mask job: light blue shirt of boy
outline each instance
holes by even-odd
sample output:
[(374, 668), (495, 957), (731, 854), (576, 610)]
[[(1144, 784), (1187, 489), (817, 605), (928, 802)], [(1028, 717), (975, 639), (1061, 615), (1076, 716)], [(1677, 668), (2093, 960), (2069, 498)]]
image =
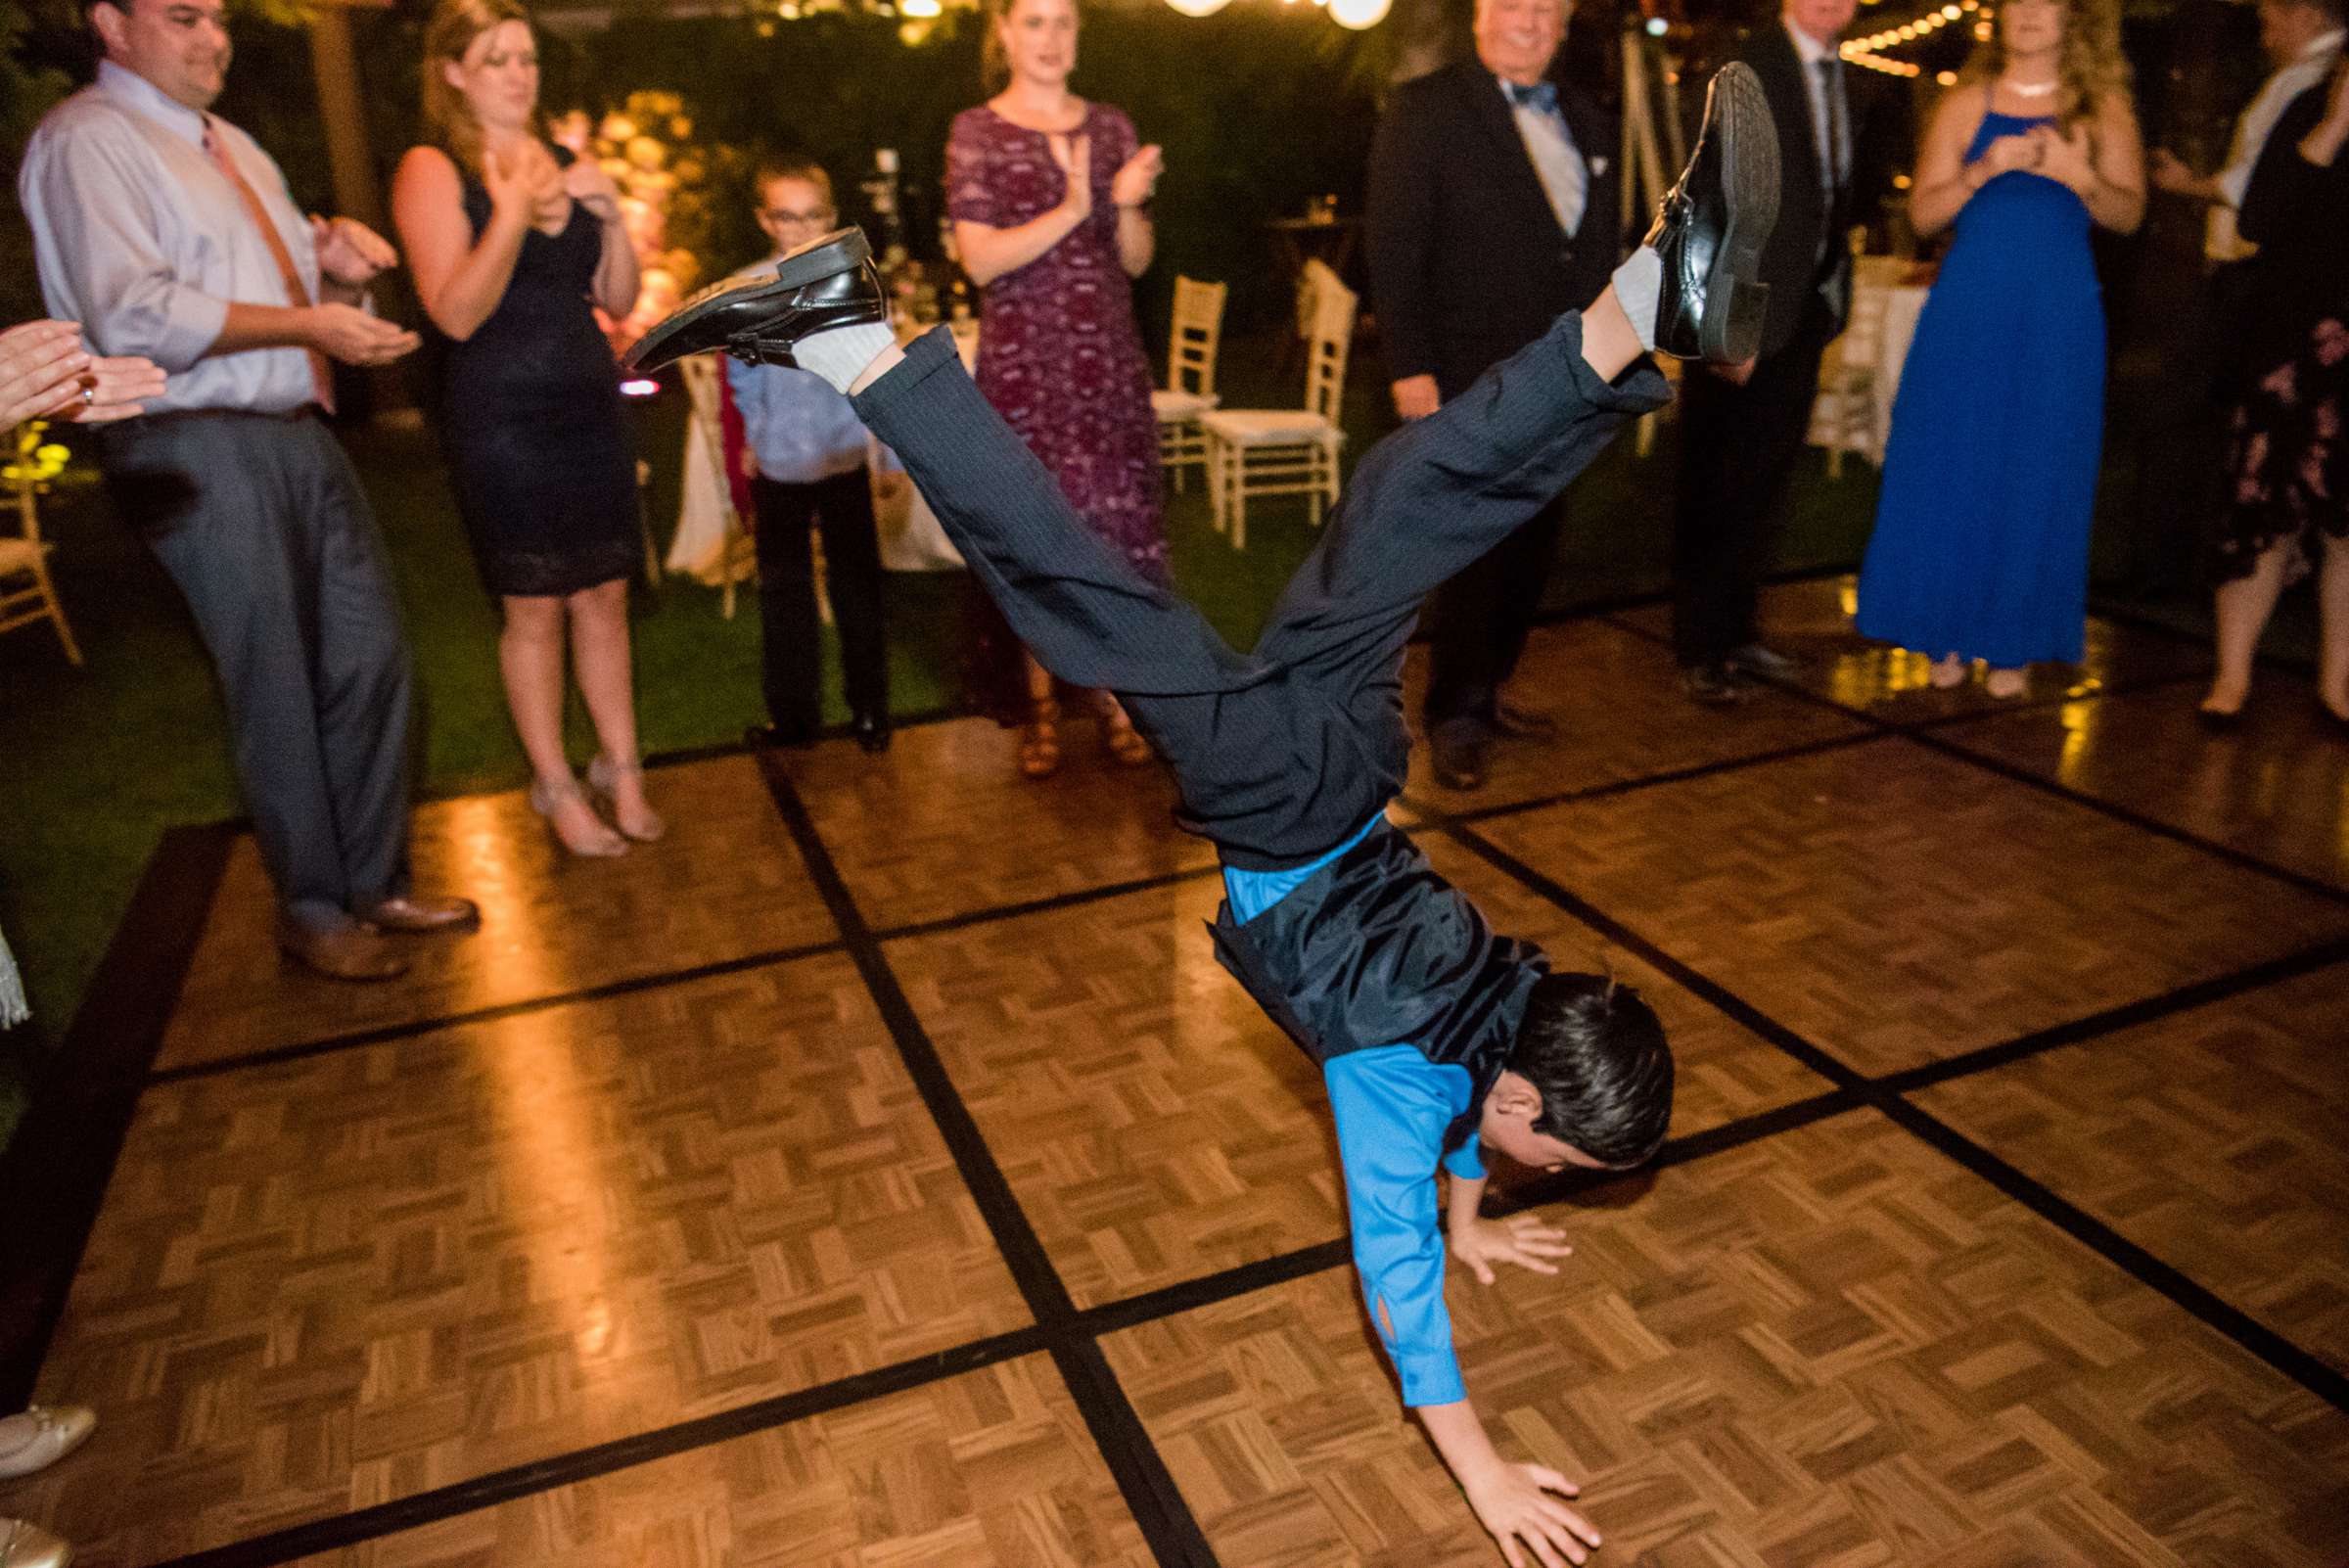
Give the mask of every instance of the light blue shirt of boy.
[[(1472, 1135), (1448, 1155), (1441, 1145), (1446, 1129), (1469, 1107), (1475, 1084), (1465, 1067), (1432, 1062), (1410, 1043), (1399, 1043), (1340, 1054), (1323, 1065), (1348, 1197), (1355, 1259), (1367, 1309), (1400, 1378), (1405, 1405), (1415, 1407), (1455, 1403), (1466, 1399), (1444, 1296), (1445, 1252), (1434, 1174), (1439, 1164), (1459, 1180), (1485, 1177), (1478, 1138)], [(1270, 872), (1221, 868), (1232, 918), (1242, 924), (1272, 907), (1323, 866), (1360, 842), (1382, 818), (1375, 816), (1344, 843), (1311, 863)]]
[[(845, 397), (812, 373), (787, 366), (746, 364), (727, 356), (727, 383), (744, 421), (747, 443), (756, 457), (761, 478), (780, 484), (808, 484), (853, 472), (867, 463), (870, 444), (867, 432)], [(899, 468), (897, 458), (884, 447), (880, 466), (893, 472)]]

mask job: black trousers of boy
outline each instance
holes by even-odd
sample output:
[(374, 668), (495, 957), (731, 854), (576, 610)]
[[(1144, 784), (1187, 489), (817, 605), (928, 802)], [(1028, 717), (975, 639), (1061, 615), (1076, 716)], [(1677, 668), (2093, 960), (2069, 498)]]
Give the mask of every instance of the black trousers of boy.
[(902, 363), (852, 400), (869, 430), (896, 450), (991, 597), (1041, 663), (1069, 683), (1114, 691), (1177, 777), (1180, 824), (1216, 842), (1228, 864), (1264, 870), (1310, 859), (1341, 843), (1401, 790), (1409, 749), (1400, 681), (1404, 647), (1424, 597), (1528, 521), (1597, 455), (1624, 421), (1668, 400), (1664, 379), (1644, 361), (1610, 386), (1582, 359), (1581, 316), (1569, 315), (1435, 414), (1399, 430), (1364, 452), (1318, 544), (1290, 581), (1252, 654), (1235, 653), (1186, 601), (1144, 579), (1085, 529), (1051, 477), (976, 391), (943, 329), (914, 343)]
[(760, 572), (764, 702), (775, 728), (794, 737), (811, 736), (820, 725), (820, 641), (811, 548), (812, 529), (822, 529), (828, 592), (840, 640), (846, 702), (852, 715), (888, 719), (888, 693), (881, 570), (868, 468), (862, 466), (813, 483), (782, 483), (755, 477), (752, 482), (757, 558)]

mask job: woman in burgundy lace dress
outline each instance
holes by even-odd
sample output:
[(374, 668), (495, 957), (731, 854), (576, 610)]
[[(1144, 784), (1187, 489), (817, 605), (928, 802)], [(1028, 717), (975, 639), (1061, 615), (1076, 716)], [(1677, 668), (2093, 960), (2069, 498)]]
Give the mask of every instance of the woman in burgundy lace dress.
[[(1073, 95), (1066, 84), (1077, 58), (1078, 21), (1074, 0), (990, 0), (985, 69), (997, 95), (954, 118), (947, 150), (947, 208), (961, 263), (983, 292), (984, 325), (976, 379), (984, 394), (1056, 477), (1075, 507), (1099, 535), (1153, 580), (1167, 579), (1162, 484), (1148, 362), (1134, 321), (1129, 281), (1149, 266), (1155, 241), (1146, 207), (1162, 165), (1157, 147), (1141, 147), (1125, 113)], [(1033, 706), (1020, 745), (1020, 770), (1032, 779), (1048, 776), (1062, 761), (1051, 676), (1030, 658), (1028, 687)], [(1123, 763), (1145, 762), (1151, 752), (1113, 698), (1100, 695), (1108, 750)]]

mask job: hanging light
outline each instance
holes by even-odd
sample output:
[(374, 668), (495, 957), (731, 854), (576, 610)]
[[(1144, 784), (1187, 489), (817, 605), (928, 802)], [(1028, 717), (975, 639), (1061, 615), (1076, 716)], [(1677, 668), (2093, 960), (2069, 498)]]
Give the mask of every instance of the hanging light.
[(1169, 5), (1180, 14), (1196, 19), (1212, 15), (1223, 8), (1229, 0), (1168, 0)]
[(1333, 21), (1350, 29), (1362, 30), (1376, 25), (1386, 18), (1391, 8), (1391, 0), (1330, 0), (1328, 12)]

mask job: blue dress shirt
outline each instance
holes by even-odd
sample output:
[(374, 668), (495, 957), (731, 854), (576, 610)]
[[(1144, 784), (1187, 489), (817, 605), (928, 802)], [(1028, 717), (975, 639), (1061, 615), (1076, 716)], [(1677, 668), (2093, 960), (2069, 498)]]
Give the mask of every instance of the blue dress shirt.
[[(1447, 1155), (1441, 1146), (1445, 1130), (1467, 1107), (1475, 1085), (1462, 1066), (1433, 1063), (1408, 1042), (1336, 1055), (1324, 1067), (1348, 1197), (1354, 1254), (1367, 1309), (1399, 1375), (1405, 1406), (1451, 1404), (1466, 1399), (1443, 1291), (1446, 1259), (1434, 1174), (1439, 1163), (1459, 1179), (1481, 1179), (1486, 1174), (1474, 1136)], [(1375, 815), (1344, 843), (1308, 864), (1271, 871), (1221, 868), (1233, 920), (1244, 923), (1274, 905), (1328, 862), (1362, 841), (1381, 818)]]

